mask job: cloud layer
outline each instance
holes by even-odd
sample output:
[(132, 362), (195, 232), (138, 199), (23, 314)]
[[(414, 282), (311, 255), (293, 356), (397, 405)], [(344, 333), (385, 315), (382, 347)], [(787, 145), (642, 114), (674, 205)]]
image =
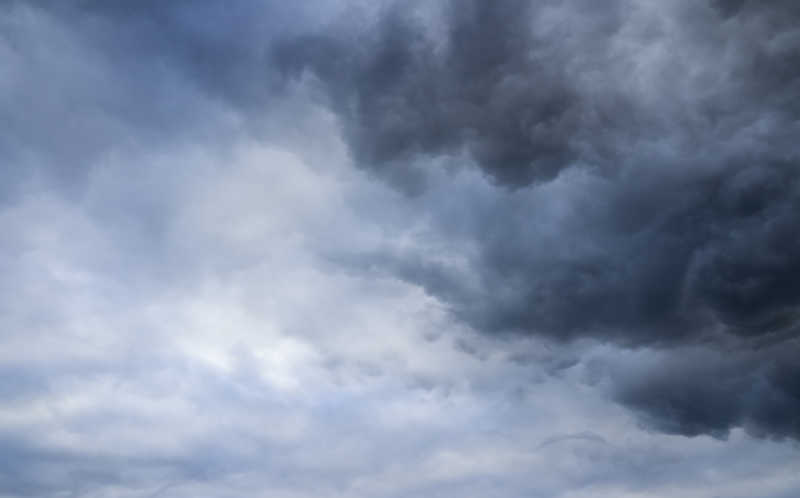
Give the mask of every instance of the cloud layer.
[(315, 2), (311, 7), (271, 1), (191, 2), (12, 1), (0, 3), (0, 273), (0, 495), (37, 497), (582, 496), (796, 496), (800, 413), (797, 312), (800, 292), (792, 277), (800, 273), (798, 155), (800, 11), (795, 2), (650, 0), (568, 1)]

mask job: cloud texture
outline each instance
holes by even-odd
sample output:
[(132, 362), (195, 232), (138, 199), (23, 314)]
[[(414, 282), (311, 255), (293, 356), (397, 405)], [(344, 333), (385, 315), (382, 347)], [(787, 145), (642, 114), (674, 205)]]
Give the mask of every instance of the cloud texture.
[[(733, 348), (742, 359), (701, 379), (664, 376), (662, 382), (679, 392), (713, 390), (723, 406), (710, 409), (709, 429), (726, 429), (759, 417), (759, 433), (798, 436), (798, 371), (791, 361), (766, 352), (796, 348), (800, 258), (795, 232), (800, 216), (797, 137), (800, 40), (795, 27), (799, 12), (794, 3), (716, 2), (613, 2), (601, 9), (588, 2), (445, 2), (433, 27), (423, 26), (408, 10), (390, 9), (363, 38), (333, 34), (300, 38), (278, 46), (277, 59), (290, 75), (305, 69), (320, 79), (341, 122), (356, 162), (392, 180), (414, 178), (420, 165), (435, 167), (443, 158), (475, 162), (493, 183), (511, 190), (484, 206), (463, 196), (460, 211), (441, 221), (446, 231), (454, 222), (473, 251), (466, 255), (468, 279), (445, 267), (418, 259), (398, 263), (398, 272), (449, 303), (457, 316), (484, 332), (518, 331), (564, 340), (587, 337), (631, 346)], [(671, 419), (672, 432), (700, 434), (693, 420), (703, 409), (691, 393), (670, 398), (644, 384), (639, 392), (621, 398), (657, 419)], [(786, 422), (754, 415), (741, 398), (741, 382), (750, 387), (758, 378), (774, 395), (753, 393), (762, 411), (786, 413)], [(560, 212), (543, 212), (536, 197), (553, 197), (547, 204), (562, 203)], [(730, 390), (696, 385), (733, 376)], [(782, 374), (759, 375), (755, 364)]]
[(800, 284), (800, 170), (800, 7), (793, 1), (581, 0), (325, 1), (299, 5), (272, 1), (9, 1), (0, 1), (0, 347), (0, 496), (148, 497), (673, 496), (797, 496), (800, 430)]

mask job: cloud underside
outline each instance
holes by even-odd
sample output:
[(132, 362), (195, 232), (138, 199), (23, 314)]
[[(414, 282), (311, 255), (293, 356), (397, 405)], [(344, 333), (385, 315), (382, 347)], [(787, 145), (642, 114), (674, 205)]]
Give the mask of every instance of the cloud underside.
[(566, 0), (323, 1), (295, 6), (273, 1), (0, 2), (0, 270), (0, 496), (492, 496), (796, 496), (800, 433), (800, 147), (800, 4), (794, 1), (716, 0)]
[[(566, 340), (592, 338), (626, 345), (670, 348), (704, 343), (708, 349), (735, 348), (734, 364), (691, 378), (654, 371), (655, 383), (626, 389), (619, 399), (643, 411), (656, 427), (683, 434), (715, 433), (756, 420), (760, 434), (798, 437), (800, 371), (790, 359), (763, 352), (796, 348), (800, 263), (800, 244), (795, 234), (800, 218), (797, 135), (800, 40), (795, 27), (800, 11), (794, 3), (719, 2), (655, 4), (615, 2), (601, 9), (581, 0), (565, 3), (505, 2), (445, 2), (431, 26), (406, 9), (390, 7), (367, 33), (333, 33), (288, 39), (274, 50), (278, 66), (290, 79), (312, 74), (325, 90), (357, 164), (416, 196), (424, 196), (426, 169), (464, 160), (483, 170), (487, 180), (509, 191), (491, 206), (460, 199), (461, 211), (440, 223), (472, 247), (467, 268), (456, 269), (412, 254), (389, 257), (397, 273), (445, 301), (457, 316), (484, 333), (518, 332)], [(521, 199), (540, 195), (564, 204), (562, 212), (537, 211), (538, 205)], [(453, 195), (438, 187), (434, 195)]]

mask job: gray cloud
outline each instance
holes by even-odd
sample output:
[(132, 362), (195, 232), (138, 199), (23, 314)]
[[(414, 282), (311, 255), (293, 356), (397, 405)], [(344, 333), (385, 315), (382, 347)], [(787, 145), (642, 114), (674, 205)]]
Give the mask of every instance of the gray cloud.
[(324, 82), (357, 162), (407, 187), (413, 186), (415, 171), (408, 171), (408, 164), (419, 158), (467, 153), (495, 180), (506, 185), (520, 185), (551, 178), (577, 158), (583, 137), (594, 126), (613, 123), (612, 108), (592, 108), (574, 87), (563, 61), (532, 31), (534, 4), (526, 0), (498, 2), (445, 2), (443, 33), (428, 33), (413, 16), (399, 7), (391, 8), (376, 26), (352, 36), (321, 35), (296, 38), (278, 45), (274, 53), (278, 64), (290, 76), (308, 68)]
[(796, 330), (797, 212), (796, 8), (792, 2), (588, 1), (317, 2), (295, 6), (285, 2), (15, 1), (0, 2), (0, 236), (0, 496), (339, 496), (795, 496), (798, 482)]
[(785, 437), (800, 438), (800, 421), (797, 416), (800, 411), (800, 376), (795, 359), (798, 352), (797, 340), (757, 351), (691, 351), (655, 359), (654, 364), (638, 372), (618, 373), (616, 397), (624, 404), (640, 411), (646, 424), (664, 432), (691, 436), (709, 434), (726, 438), (733, 427), (742, 427), (755, 436), (780, 438)]
[[(312, 72), (325, 88), (358, 164), (420, 194), (420, 164), (435, 168), (442, 158), (474, 162), (500, 187), (479, 201), (445, 178), (422, 196), (440, 232), (460, 242), (451, 249), (466, 263), (455, 266), (423, 254), (375, 254), (373, 260), (443, 300), (455, 314), (480, 331), (533, 333), (561, 341), (587, 337), (633, 346), (674, 347), (687, 344), (735, 342), (745, 350), (775, 341), (789, 348), (796, 339), (800, 290), (793, 278), (800, 270), (800, 249), (793, 236), (800, 219), (797, 134), (800, 39), (794, 27), (800, 14), (794, 2), (616, 3), (602, 12), (581, 1), (563, 3), (505, 2), (446, 2), (433, 27), (398, 9), (391, 9), (373, 26), (352, 35), (337, 32), (288, 40), (276, 48), (277, 63), (289, 76)], [(796, 437), (797, 411), (793, 373), (759, 376), (757, 364), (783, 363), (770, 350), (736, 357), (732, 365), (687, 383), (654, 365), (652, 393), (645, 385), (622, 396), (626, 404), (645, 408), (656, 427), (683, 434), (718, 433), (740, 425), (755, 426), (753, 433)], [(443, 211), (437, 196), (455, 196), (459, 211)], [(546, 207), (536, 197), (566, 206), (560, 213)], [(677, 394), (658, 401), (657, 385)], [(738, 398), (745, 385), (755, 402)], [(693, 406), (706, 397), (710, 404), (698, 412)], [(786, 421), (767, 414), (786, 410)], [(765, 405), (758, 414), (749, 403)]]
[(274, 83), (269, 48), (272, 38), (312, 26), (334, 8), (335, 2), (319, 2), (316, 8), (243, 0), (220, 6), (205, 2), (69, 2), (4, 2), (0, 5), (2, 34), (0, 55), (6, 68), (0, 117), (7, 127), (0, 140), (0, 157), (7, 166), (1, 194), (14, 199), (32, 183), (49, 183), (61, 194), (79, 196), (93, 172), (114, 157), (146, 154), (180, 143), (235, 141), (239, 121), (246, 121), (254, 134), (264, 128), (272, 115), (264, 110), (281, 106), (272, 99)]

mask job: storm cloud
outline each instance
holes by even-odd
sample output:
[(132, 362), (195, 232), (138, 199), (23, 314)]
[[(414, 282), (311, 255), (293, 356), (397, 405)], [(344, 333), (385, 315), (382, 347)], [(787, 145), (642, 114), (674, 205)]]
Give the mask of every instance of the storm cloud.
[(373, 29), (346, 37), (328, 34), (292, 39), (278, 45), (274, 53), (278, 66), (289, 76), (308, 69), (318, 76), (326, 87), (357, 162), (409, 188), (415, 179), (409, 165), (424, 157), (467, 154), (498, 182), (514, 186), (552, 178), (578, 156), (582, 134), (602, 121), (610, 121), (612, 109), (590, 109), (575, 87), (562, 60), (533, 31), (534, 4), (524, 0), (492, 3), (472, 1), (443, 3), (443, 23), (426, 28), (400, 5), (389, 7)]
[[(732, 342), (752, 352), (768, 343), (771, 351), (797, 347), (800, 262), (800, 245), (795, 231), (800, 222), (797, 134), (800, 37), (795, 27), (800, 16), (796, 3), (718, 2), (611, 2), (602, 9), (587, 2), (506, 2), (444, 2), (435, 21), (424, 25), (404, 8), (388, 8), (371, 29), (354, 36), (335, 32), (292, 39), (278, 45), (275, 57), (288, 76), (311, 72), (326, 91), (356, 162), (404, 188), (411, 184), (424, 191), (425, 168), (438, 168), (463, 161), (475, 163), (500, 190), (488, 205), (466, 197), (453, 201), (460, 210), (439, 215), (440, 229), (464, 241), (466, 265), (458, 268), (418, 255), (376, 256), (397, 274), (445, 301), (456, 315), (481, 332), (535, 334), (560, 341), (589, 338), (625, 345), (668, 348), (707, 343), (713, 349)], [(740, 398), (742, 389), (755, 383), (757, 364), (785, 373), (757, 377), (775, 393), (750, 392), (761, 413), (785, 412), (786, 421), (755, 415), (758, 434), (797, 436), (796, 369), (759, 349), (759, 354), (693, 381), (697, 393), (676, 378), (674, 390), (687, 395), (669, 398), (642, 385), (642, 395), (627, 394), (621, 398), (657, 419), (671, 420), (673, 432), (695, 434), (706, 431), (690, 419), (699, 399), (710, 389), (721, 406), (704, 408), (726, 429), (752, 421)], [(536, 197), (565, 205), (560, 213), (549, 212)], [(437, 185), (427, 198), (462, 194)], [(710, 385), (729, 379), (734, 388), (717, 390)], [(660, 384), (671, 384), (670, 372), (661, 372)], [(708, 433), (718, 427), (709, 419)]]
[(792, 1), (588, 0), (323, 1), (293, 4), (268, 0), (198, 1), (10, 1), (0, 6), (0, 496), (271, 496), (284, 497), (533, 496), (548, 497), (621, 496), (797, 496), (800, 430), (800, 284), (800, 147), (800, 7)]

